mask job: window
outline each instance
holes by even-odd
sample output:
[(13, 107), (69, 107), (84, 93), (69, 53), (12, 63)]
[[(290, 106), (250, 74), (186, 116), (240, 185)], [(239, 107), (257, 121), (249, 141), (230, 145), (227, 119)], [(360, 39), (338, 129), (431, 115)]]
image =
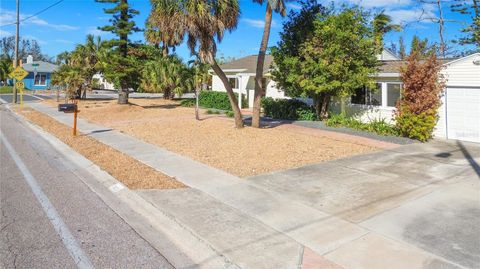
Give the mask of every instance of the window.
[(35, 77), (34, 81), (34, 85), (38, 85), (42, 86), (46, 85), (46, 74), (37, 74)]
[(375, 89), (367, 89), (366, 87), (358, 88), (352, 96), (351, 99), (351, 103), (353, 104), (368, 105), (380, 106), (382, 98), (381, 83), (377, 83)]
[(351, 103), (354, 104), (359, 104), (363, 105), (366, 104), (366, 89), (367, 88), (364, 87), (356, 89), (354, 93), (351, 97)]
[(395, 107), (400, 97), (401, 91), (401, 84), (399, 84), (387, 83), (387, 106), (390, 107)]
[(238, 79), (236, 78), (228, 78), (229, 83), (231, 86), (231, 87), (235, 89), (238, 88)]

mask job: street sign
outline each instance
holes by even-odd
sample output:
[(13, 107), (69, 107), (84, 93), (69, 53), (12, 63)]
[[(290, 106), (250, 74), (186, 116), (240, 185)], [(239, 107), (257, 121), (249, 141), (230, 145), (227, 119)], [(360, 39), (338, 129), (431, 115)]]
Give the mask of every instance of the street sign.
[(17, 81), (15, 84), (15, 85), (17, 89), (24, 89), (24, 82), (22, 81)]
[(10, 73), (10, 77), (14, 78), (18, 81), (20, 81), (24, 79), (28, 74), (28, 73), (25, 69), (20, 66), (18, 66)]

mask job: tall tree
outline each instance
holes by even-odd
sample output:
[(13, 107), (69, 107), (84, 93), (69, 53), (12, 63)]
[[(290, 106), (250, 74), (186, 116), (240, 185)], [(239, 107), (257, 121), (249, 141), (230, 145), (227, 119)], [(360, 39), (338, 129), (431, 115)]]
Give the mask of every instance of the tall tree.
[(146, 22), (145, 37), (148, 42), (157, 46), (161, 44), (163, 56), (167, 56), (169, 52), (169, 48), (173, 48), (178, 45), (183, 41), (185, 27), (182, 19), (182, 15), (180, 7), (181, 1), (163, 0), (150, 0), (151, 4), (151, 12)]
[(140, 29), (135, 26), (135, 22), (132, 20), (133, 16), (139, 14), (138, 10), (131, 9), (127, 1), (128, 0), (95, 0), (96, 2), (112, 4), (117, 4), (113, 7), (104, 9), (104, 13), (113, 15), (110, 21), (111, 25), (99, 27), (100, 30), (110, 32), (117, 36), (117, 39), (110, 40), (107, 44), (112, 50), (105, 63), (104, 75), (114, 81), (114, 84), (119, 87), (119, 91), (118, 104), (127, 104), (128, 100), (129, 88), (131, 88), (132, 84), (130, 80), (132, 75), (136, 71), (134, 66), (135, 60), (128, 56), (129, 41), (128, 37), (131, 33), (140, 31)]
[(420, 38), (416, 35), (414, 35), (411, 42), (410, 51), (409, 55), (415, 54), (419, 56), (417, 57), (424, 57), (428, 56), (432, 53), (434, 53), (435, 47), (429, 45), (429, 42), (427, 38), (423, 39)]
[(373, 31), (365, 13), (361, 9), (353, 8), (344, 10), (337, 14), (331, 15), (323, 20), (316, 20), (312, 37), (303, 44), (300, 50), (301, 57), (299, 83), (305, 93), (310, 96), (314, 96), (316, 100), (315, 108), (319, 119), (325, 119), (328, 115), (330, 98), (336, 96), (341, 98), (350, 95), (361, 86), (373, 87), (374, 81), (371, 75), (377, 71), (376, 51)]
[[(439, 44), (438, 48), (439, 50), (439, 54), (442, 58), (446, 58), (447, 54), (447, 41), (445, 35), (445, 26), (447, 22), (454, 22), (445, 18), (445, 14), (444, 5), (443, 5), (446, 0), (419, 0), (419, 2), (425, 5), (432, 5), (437, 12), (437, 14), (430, 16), (426, 16), (419, 19), (424, 20), (430, 21), (437, 24), (438, 26)], [(425, 15), (426, 14), (430, 13), (424, 11)]]
[(273, 11), (278, 13), (282, 16), (286, 16), (286, 8), (283, 0), (252, 0), (262, 6), (266, 1), (266, 7), (264, 29), (260, 46), (259, 52), (257, 57), (257, 61), (255, 81), (254, 96), (253, 110), (252, 121), (252, 126), (258, 128), (260, 127), (260, 111), (261, 99), (264, 95), (265, 90), (262, 82), (263, 78), (265, 57), (269, 39), (272, 20), (272, 15)]
[(399, 53), (398, 53), (401, 60), (405, 59), (406, 55), (406, 50), (404, 40), (402, 35), (399, 39)]
[(460, 37), (457, 41), (460, 45), (474, 45), (477, 51), (480, 51), (480, 0), (468, 0), (470, 1), (463, 0), (455, 0), (451, 5), (451, 10), (470, 17), (472, 21), (471, 23), (461, 30), (465, 35), (464, 37)]
[(377, 53), (381, 53), (384, 47), (384, 37), (386, 33), (393, 31), (399, 31), (401, 30), (401, 26), (397, 24), (393, 24), (390, 16), (384, 13), (384, 11), (380, 11), (382, 12), (375, 14), (372, 22), (375, 41), (375, 45)]
[(187, 44), (193, 55), (196, 53), (202, 62), (210, 64), (215, 73), (219, 76), (227, 92), (234, 114), (235, 124), (236, 128), (242, 128), (244, 125), (242, 115), (235, 95), (227, 77), (216, 61), (217, 41), (221, 42), (224, 36), (225, 30), (232, 31), (237, 27), (240, 10), (239, 5), (237, 0), (183, 0), (183, 7), (185, 27), (187, 38)]
[(271, 49), (274, 60), (274, 67), (272, 71), (273, 80), (276, 82), (277, 86), (285, 91), (286, 95), (294, 97), (310, 97), (314, 99), (315, 106), (320, 112), (320, 106), (321, 100), (320, 95), (310, 91), (306, 91), (300, 83), (304, 79), (304, 75), (301, 64), (306, 60), (301, 52), (303, 49), (305, 42), (312, 38), (315, 28), (315, 22), (323, 20), (331, 14), (334, 10), (333, 6), (326, 8), (320, 4), (315, 0), (300, 0), (301, 10), (291, 10), (286, 21), (283, 25), (283, 30), (280, 34), (280, 40), (277, 45)]

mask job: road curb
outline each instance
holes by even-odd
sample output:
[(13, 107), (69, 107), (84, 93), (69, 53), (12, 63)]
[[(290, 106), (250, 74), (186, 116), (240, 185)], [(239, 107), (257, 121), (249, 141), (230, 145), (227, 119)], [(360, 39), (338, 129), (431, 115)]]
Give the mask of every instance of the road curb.
[(148, 242), (176, 268), (223, 268), (234, 269), (239, 267), (222, 254), (217, 251), (200, 237), (169, 215), (153, 205), (135, 192), (129, 189), (109, 174), (55, 137), (12, 110), (7, 103), (6, 108), (22, 123), (37, 133), (68, 160), (79, 166), (72, 171), (118, 215), (126, 222), (143, 238)]

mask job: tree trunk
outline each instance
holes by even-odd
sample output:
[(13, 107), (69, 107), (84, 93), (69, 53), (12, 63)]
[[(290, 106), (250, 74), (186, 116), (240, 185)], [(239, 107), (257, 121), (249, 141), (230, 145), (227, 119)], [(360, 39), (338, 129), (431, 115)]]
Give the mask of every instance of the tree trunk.
[(320, 119), (323, 120), (327, 119), (329, 114), (329, 110), (330, 98), (330, 93), (324, 93), (323, 95), (321, 107)]
[(215, 59), (213, 59), (212, 62), (212, 68), (219, 77), (224, 85), (225, 88), (227, 92), (232, 109), (234, 113), (235, 125), (236, 128), (243, 128), (244, 126), (242, 115), (239, 107), (238, 106), (237, 99), (229, 82), (227, 77), (223, 71), (219, 66)]
[(270, 5), (267, 1), (267, 6), (266, 10), (264, 30), (261, 43), (257, 60), (256, 74), (255, 81), (254, 99), (253, 108), (252, 123), (252, 127), (259, 128), (260, 126), (260, 121), (261, 99), (264, 94), (264, 89), (262, 84), (264, 64), (266, 51), (268, 43), (270, 32), (272, 17), (272, 10)]
[(128, 104), (128, 95), (129, 95), (128, 91), (121, 90), (119, 93), (118, 100), (118, 104)]
[(195, 108), (195, 114), (196, 120), (200, 120), (199, 113), (199, 93), (200, 93), (198, 85), (196, 87), (196, 92), (195, 97), (196, 101)]
[(322, 94), (314, 94), (313, 97), (314, 106), (317, 120), (320, 120), (321, 118), (321, 110), (322, 98), (323, 100)]

